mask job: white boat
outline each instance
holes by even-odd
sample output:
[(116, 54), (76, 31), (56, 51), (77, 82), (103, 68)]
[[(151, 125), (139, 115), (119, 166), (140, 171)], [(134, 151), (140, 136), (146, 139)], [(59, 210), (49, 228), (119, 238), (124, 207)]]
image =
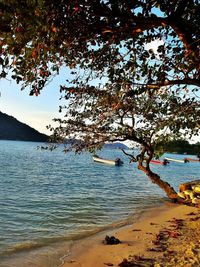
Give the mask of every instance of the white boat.
[(179, 160), (181, 159), (177, 159), (166, 157), (164, 158), (169, 161), (181, 163), (185, 163), (188, 162), (188, 161), (184, 159), (182, 160), (183, 159)]
[(93, 158), (94, 162), (104, 163), (107, 164), (116, 166), (120, 166), (124, 163), (123, 162), (120, 158), (115, 158), (117, 159), (113, 160), (102, 158), (96, 155), (94, 155)]
[(200, 162), (200, 159), (190, 158), (184, 158), (190, 162)]

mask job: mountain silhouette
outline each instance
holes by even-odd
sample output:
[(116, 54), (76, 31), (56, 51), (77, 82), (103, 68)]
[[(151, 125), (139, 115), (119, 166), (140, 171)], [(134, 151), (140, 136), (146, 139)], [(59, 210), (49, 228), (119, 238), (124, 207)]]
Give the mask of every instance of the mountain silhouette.
[(48, 140), (48, 136), (39, 132), (33, 128), (19, 121), (13, 117), (1, 112), (0, 113), (0, 140), (9, 140), (26, 141), (45, 142)]

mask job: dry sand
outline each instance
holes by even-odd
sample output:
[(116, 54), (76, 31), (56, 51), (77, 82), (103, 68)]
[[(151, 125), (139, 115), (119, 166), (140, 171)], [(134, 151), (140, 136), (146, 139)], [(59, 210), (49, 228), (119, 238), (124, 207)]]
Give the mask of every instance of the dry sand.
[[(137, 266), (148, 267), (152, 266), (156, 267), (167, 266), (176, 267), (180, 266), (189, 267), (200, 267), (200, 209), (193, 207), (168, 203), (160, 208), (153, 209), (149, 212), (142, 215), (139, 220), (131, 225), (109, 232), (77, 242), (73, 247), (70, 257), (66, 258), (65, 261), (64, 267), (102, 267), (111, 266), (130, 267)], [(114, 236), (120, 240), (121, 244), (109, 245), (102, 243), (106, 235), (110, 236)]]

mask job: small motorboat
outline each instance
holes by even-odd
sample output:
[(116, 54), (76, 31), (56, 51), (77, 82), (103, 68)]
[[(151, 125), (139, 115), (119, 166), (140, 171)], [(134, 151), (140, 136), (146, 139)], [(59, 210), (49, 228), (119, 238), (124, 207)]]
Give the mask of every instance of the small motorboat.
[(102, 158), (96, 155), (94, 155), (93, 158), (94, 162), (102, 163), (111, 165), (120, 166), (124, 163), (123, 162), (120, 158), (115, 158), (117, 159), (113, 160)]
[(170, 161), (180, 163), (186, 163), (189, 161), (186, 159), (178, 159), (166, 157), (165, 159), (168, 161)]
[(184, 159), (190, 162), (200, 162), (200, 159), (190, 158), (186, 158)]
[(159, 160), (155, 160), (153, 159), (149, 162), (155, 164), (165, 165), (169, 164), (169, 161), (166, 159), (162, 160), (164, 161)]

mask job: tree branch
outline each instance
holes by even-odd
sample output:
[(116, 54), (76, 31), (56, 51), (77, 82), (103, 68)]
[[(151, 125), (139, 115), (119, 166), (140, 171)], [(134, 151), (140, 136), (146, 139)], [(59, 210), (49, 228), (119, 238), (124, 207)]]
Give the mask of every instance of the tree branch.
[(186, 29), (185, 24), (182, 20), (181, 18), (173, 17), (169, 17), (168, 21), (170, 22), (168, 23), (174, 30), (178, 36), (179, 38), (183, 43), (186, 49), (188, 54), (190, 54), (192, 52), (196, 54), (197, 50), (197, 44), (193, 38), (192, 40), (191, 34)]
[(148, 84), (134, 83), (131, 85), (140, 86), (140, 89), (138, 93), (137, 92), (137, 90), (131, 90), (127, 92), (128, 96), (131, 96), (135, 94), (141, 94), (145, 92), (148, 89), (160, 89), (161, 87), (173, 85), (192, 85), (200, 87), (200, 80), (196, 79), (186, 79), (180, 80), (176, 79), (178, 80), (167, 80), (163, 82), (159, 82), (156, 84), (157, 83)]
[(163, 82), (161, 82), (157, 84), (150, 84), (146, 86), (149, 88), (159, 88), (164, 86), (175, 85), (194, 85), (200, 87), (200, 80), (196, 79), (191, 79), (187, 78), (189, 79), (175, 80), (167, 80)]
[(139, 17), (132, 14), (126, 1), (127, 10), (127, 14), (118, 12), (115, 17), (112, 13), (105, 12), (101, 8), (101, 12), (94, 14), (97, 17), (113, 18), (117, 18), (117, 21), (126, 19), (127, 26), (122, 28), (113, 26), (113, 27), (107, 27), (105, 24), (102, 30), (103, 33), (124, 34), (128, 35), (130, 38), (130, 33), (137, 34), (146, 30), (157, 27), (162, 26), (164, 27), (168, 25), (171, 26), (176, 33), (179, 37), (179, 38), (183, 43), (189, 54), (192, 50), (195, 53), (197, 50), (197, 45), (195, 41), (192, 37), (191, 33), (189, 30), (189, 25), (185, 23), (182, 18), (182, 14), (187, 6), (191, 1), (181, 1), (178, 6), (175, 12), (170, 15), (171, 16), (165, 17), (150, 17), (152, 16), (144, 17)]

